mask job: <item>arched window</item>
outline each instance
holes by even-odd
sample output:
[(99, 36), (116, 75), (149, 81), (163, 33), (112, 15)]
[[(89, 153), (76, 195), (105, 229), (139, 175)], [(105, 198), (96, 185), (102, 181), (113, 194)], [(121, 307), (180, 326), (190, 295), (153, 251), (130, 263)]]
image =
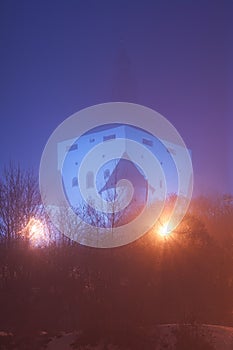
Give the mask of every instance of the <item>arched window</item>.
[(107, 180), (105, 179), (109, 178), (110, 174), (110, 170), (108, 169), (107, 168), (104, 172), (104, 179)]
[(72, 187), (74, 187), (78, 186), (78, 181), (77, 177), (74, 177), (72, 180)]
[(89, 171), (86, 176), (86, 188), (93, 188), (94, 186), (94, 175), (92, 171)]

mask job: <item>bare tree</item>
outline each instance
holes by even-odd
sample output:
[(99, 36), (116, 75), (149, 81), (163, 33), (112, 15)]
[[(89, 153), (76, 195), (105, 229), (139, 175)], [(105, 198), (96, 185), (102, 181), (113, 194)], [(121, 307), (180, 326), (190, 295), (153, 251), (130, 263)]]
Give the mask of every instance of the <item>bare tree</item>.
[(9, 244), (13, 240), (19, 237), (21, 231), (27, 224), (31, 218), (39, 214), (41, 207), (41, 203), (37, 179), (31, 170), (24, 170), (18, 165), (11, 163), (3, 169), (3, 173), (0, 179), (0, 237)]

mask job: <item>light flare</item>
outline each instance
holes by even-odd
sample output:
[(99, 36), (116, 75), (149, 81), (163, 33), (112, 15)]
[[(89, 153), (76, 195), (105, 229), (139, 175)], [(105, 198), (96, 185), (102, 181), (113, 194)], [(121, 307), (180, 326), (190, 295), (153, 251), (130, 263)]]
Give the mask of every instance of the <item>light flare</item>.
[(171, 233), (170, 229), (169, 231), (168, 223), (163, 223), (165, 224), (161, 224), (158, 231), (159, 235), (163, 237), (168, 237)]
[(33, 217), (33, 218), (30, 219), (28, 223), (22, 231), (23, 235), (29, 239), (30, 243), (34, 246), (40, 246), (47, 245), (49, 240), (48, 237), (47, 231), (44, 225), (41, 220), (37, 219)]

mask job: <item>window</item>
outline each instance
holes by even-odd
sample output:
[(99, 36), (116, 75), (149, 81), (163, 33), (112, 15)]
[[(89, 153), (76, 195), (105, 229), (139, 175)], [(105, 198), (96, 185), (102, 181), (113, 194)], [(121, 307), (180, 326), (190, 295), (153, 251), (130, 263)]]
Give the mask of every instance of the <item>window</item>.
[(67, 151), (72, 151), (78, 149), (78, 145), (76, 144), (72, 144), (72, 145), (67, 147)]
[(150, 140), (143, 138), (142, 141), (142, 143), (148, 146), (152, 147), (153, 146), (153, 142), (154, 141)]
[(86, 186), (87, 190), (89, 188), (93, 188), (94, 186), (94, 175), (92, 171), (89, 171), (86, 176)]
[(107, 180), (105, 179), (109, 178), (110, 174), (110, 170), (108, 169), (107, 168), (104, 172), (104, 179)]
[(77, 187), (78, 185), (78, 181), (77, 177), (74, 177), (72, 180), (72, 187)]
[(106, 141), (111, 140), (116, 138), (116, 135), (114, 134), (110, 134), (112, 135), (105, 136), (103, 137), (103, 141)]

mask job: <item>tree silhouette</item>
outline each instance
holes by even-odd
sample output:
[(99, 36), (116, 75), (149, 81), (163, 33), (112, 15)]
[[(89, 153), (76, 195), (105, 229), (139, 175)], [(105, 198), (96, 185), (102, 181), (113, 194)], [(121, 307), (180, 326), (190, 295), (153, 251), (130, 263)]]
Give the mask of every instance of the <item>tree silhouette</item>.
[(36, 177), (31, 170), (24, 170), (18, 165), (11, 163), (4, 168), (3, 174), (0, 180), (0, 237), (7, 242), (8, 246), (15, 239), (19, 237), (21, 231), (27, 224), (31, 217), (36, 216), (41, 209), (40, 196)]

